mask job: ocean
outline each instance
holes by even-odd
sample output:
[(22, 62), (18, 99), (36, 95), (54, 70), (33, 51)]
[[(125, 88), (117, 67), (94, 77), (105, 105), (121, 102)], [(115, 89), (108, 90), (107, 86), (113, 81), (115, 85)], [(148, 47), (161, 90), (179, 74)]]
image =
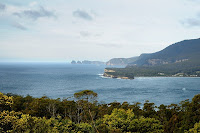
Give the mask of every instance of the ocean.
[(157, 105), (163, 104), (168, 105), (172, 103), (178, 104), (183, 100), (189, 99), (191, 100), (195, 95), (200, 93), (200, 78), (196, 77), (137, 77), (133, 80), (119, 79), (104, 78), (102, 75), (106, 66), (102, 65), (74, 65), (66, 63), (0, 63), (0, 92), (5, 93), (10, 93), (17, 94), (25, 96), (29, 94), (34, 97), (39, 97), (46, 96), (50, 98), (68, 98), (73, 99), (73, 94), (80, 91), (88, 89), (98, 93), (98, 101), (102, 103), (108, 103), (116, 101), (121, 103), (126, 101), (132, 104), (134, 102), (139, 102), (143, 103), (147, 100), (153, 102)]

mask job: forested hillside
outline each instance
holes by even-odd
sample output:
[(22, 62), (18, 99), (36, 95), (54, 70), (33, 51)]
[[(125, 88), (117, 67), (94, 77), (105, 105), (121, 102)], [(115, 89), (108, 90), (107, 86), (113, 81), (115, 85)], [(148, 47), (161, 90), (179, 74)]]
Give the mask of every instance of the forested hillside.
[(112, 72), (111, 73), (107, 72), (104, 73), (105, 76), (114, 77), (122, 77), (124, 76), (131, 79), (136, 76), (163, 76), (194, 77), (199, 77), (200, 75), (200, 39), (195, 39), (191, 40), (187, 40), (183, 41), (173, 44), (162, 50), (158, 52), (150, 54), (143, 54), (140, 56), (138, 58), (135, 62), (131, 63), (130, 63), (124, 68), (106, 68), (106, 70), (112, 70)]
[(199, 59), (200, 57), (200, 39), (193, 39), (191, 40), (186, 40), (173, 44), (158, 52), (150, 54), (143, 54), (134, 62), (128, 64), (134, 64), (138, 66), (151, 66), (167, 64), (183, 62), (191, 61), (189, 63), (197, 62), (200, 63)]

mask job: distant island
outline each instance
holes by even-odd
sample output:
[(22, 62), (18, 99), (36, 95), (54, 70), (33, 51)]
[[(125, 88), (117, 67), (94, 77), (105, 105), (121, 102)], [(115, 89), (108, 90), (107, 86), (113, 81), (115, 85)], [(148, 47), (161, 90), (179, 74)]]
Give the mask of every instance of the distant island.
[[(148, 76), (148, 77), (152, 76), (167, 77), (200, 77), (200, 39), (193, 39), (191, 40), (186, 40), (176, 43), (173, 44), (160, 51), (154, 53), (148, 54), (142, 54), (138, 57), (132, 58), (123, 58), (113, 59), (108, 62), (107, 63), (111, 65), (114, 64), (120, 64), (121, 61), (123, 65), (127, 63), (127, 64), (125, 68), (106, 68), (104, 72), (104, 76), (109, 77), (116, 78), (124, 77), (129, 79), (133, 79), (135, 77)], [(129, 60), (130, 62), (126, 61)]]
[(107, 63), (100, 61), (91, 61), (87, 60), (81, 61), (74, 61), (74, 60), (70, 63), (73, 64), (90, 64), (101, 65), (105, 65)]

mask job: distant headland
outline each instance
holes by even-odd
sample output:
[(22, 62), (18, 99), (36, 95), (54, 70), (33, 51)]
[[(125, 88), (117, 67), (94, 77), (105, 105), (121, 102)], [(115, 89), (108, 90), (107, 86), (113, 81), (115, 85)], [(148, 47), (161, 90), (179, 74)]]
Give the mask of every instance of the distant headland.
[(105, 65), (107, 63), (100, 61), (88, 61), (90, 60), (78, 61), (72, 60), (71, 64), (88, 64), (101, 65)]

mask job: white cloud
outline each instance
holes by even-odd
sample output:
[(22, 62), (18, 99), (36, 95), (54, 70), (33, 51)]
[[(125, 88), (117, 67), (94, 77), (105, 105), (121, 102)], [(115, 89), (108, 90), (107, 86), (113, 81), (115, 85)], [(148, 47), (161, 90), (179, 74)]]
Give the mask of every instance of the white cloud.
[(199, 27), (200, 25), (200, 13), (198, 13), (195, 17), (191, 18), (188, 18), (182, 21), (181, 20), (181, 24), (185, 25), (183, 26), (194, 27)]
[(55, 17), (55, 13), (52, 11), (50, 11), (41, 6), (40, 7), (38, 10), (29, 10), (31, 9), (27, 10), (23, 10), (22, 12), (16, 12), (12, 14), (15, 15), (21, 18), (26, 17), (31, 19), (36, 20), (39, 18), (46, 17)]

